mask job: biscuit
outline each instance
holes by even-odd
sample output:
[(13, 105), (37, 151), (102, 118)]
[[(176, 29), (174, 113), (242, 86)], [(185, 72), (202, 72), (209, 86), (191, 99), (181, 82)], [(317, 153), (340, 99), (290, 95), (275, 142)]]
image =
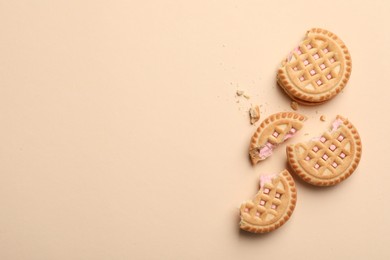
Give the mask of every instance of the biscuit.
[(362, 146), (359, 134), (355, 127), (345, 118), (341, 116), (337, 116), (331, 127), (330, 131), (325, 132), (322, 136), (313, 139), (306, 143), (299, 143), (287, 146), (286, 150), (288, 163), (296, 174), (305, 181), (316, 186), (329, 186), (334, 185), (344, 180), (352, 174), (356, 169), (360, 160), (362, 152)]
[(260, 189), (253, 200), (245, 202), (240, 206), (240, 216), (241, 220), (239, 224), (240, 228), (247, 231), (255, 233), (263, 233), (272, 231), (280, 227), (289, 219), (293, 212), (296, 204), (297, 194), (294, 181), (293, 179), (287, 170), (283, 170), (281, 173), (273, 175), (263, 176), (260, 177)]
[(253, 135), (251, 139), (249, 150), (249, 154), (253, 165), (267, 158), (272, 155), (272, 151), (281, 143), (294, 136), (297, 131), (301, 129), (303, 125), (303, 121), (305, 121), (306, 117), (300, 114), (293, 112), (281, 112), (272, 115), (267, 118), (262, 122)]
[(282, 67), (278, 70), (277, 79), (278, 84), (292, 99), (301, 104), (306, 105), (318, 105), (324, 103), (337, 95), (346, 85), (350, 77), (352, 66), (351, 56), (345, 44), (333, 33), (323, 29), (317, 28), (313, 28), (307, 32), (306, 37), (288, 56), (282, 63)]
[(259, 106), (255, 105), (257, 106), (252, 106), (249, 110), (250, 123), (253, 125), (254, 124), (258, 121), (259, 121), (260, 117), (260, 110)]

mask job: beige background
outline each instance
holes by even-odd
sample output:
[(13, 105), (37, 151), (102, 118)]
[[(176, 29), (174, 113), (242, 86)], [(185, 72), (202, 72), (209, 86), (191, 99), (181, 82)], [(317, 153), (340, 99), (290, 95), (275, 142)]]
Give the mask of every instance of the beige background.
[[(389, 122), (387, 114), (390, 108), (389, 89), (390, 1), (221, 1), (3, 1), (0, 8), (0, 259), (265, 259), (390, 259), (388, 192), (390, 183), (388, 146)], [(261, 104), (262, 119), (274, 112), (291, 110), (288, 99), (275, 84), (275, 74), (281, 60), (302, 38), (306, 30), (315, 26), (327, 28), (340, 36), (350, 49), (353, 61), (352, 77), (344, 92), (327, 104), (312, 108), (300, 107), (299, 112), (308, 115), (309, 120), (295, 141), (304, 140), (323, 132), (337, 113), (347, 116), (360, 131), (364, 146), (361, 164), (352, 177), (336, 187), (318, 189), (297, 181), (298, 203), (292, 218), (279, 230), (267, 235), (255, 235), (238, 231), (238, 207), (242, 201), (252, 198), (257, 191), (259, 175), (282, 170), (285, 166), (284, 145), (272, 157), (254, 168), (250, 165), (247, 154), (248, 143), (256, 127), (250, 126), (247, 111), (251, 104)], [(236, 89), (242, 89), (252, 97), (248, 100), (234, 97)], [(325, 123), (318, 119), (323, 113), (328, 118)]]

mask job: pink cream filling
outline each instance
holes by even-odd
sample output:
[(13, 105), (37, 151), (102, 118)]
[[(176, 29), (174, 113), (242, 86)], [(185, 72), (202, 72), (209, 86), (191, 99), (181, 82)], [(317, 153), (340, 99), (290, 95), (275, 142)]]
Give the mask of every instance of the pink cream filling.
[(263, 188), (266, 183), (271, 183), (273, 178), (274, 178), (278, 175), (276, 174), (270, 174), (268, 175), (264, 175), (260, 176), (260, 187)]
[(331, 132), (332, 133), (338, 129), (343, 123), (343, 121), (339, 119), (337, 119), (332, 123), (332, 127)]
[[(259, 156), (261, 160), (263, 160), (267, 158), (272, 155), (273, 151), (277, 146), (277, 145), (272, 144), (268, 142), (265, 145), (260, 148), (259, 152)], [(284, 137), (283, 142), (291, 138), (295, 135), (296, 131), (296, 129), (293, 133), (291, 132), (287, 133)]]
[[(337, 120), (333, 121), (331, 130), (330, 132), (331, 134), (337, 130), (343, 123), (343, 121), (339, 119), (335, 119)], [(312, 141), (321, 141), (321, 138), (324, 138), (321, 136), (319, 137), (315, 137), (310, 140)]]
[(300, 48), (299, 50), (299, 46), (295, 47), (297, 48), (293, 48), (295, 49), (289, 53), (286, 59), (288, 63), (289, 62), (290, 62), (293, 56), (294, 51), (295, 52), (298, 53), (299, 56), (301, 53)]
[(259, 155), (260, 159), (264, 159), (272, 155), (273, 151), (273, 150), (276, 146), (268, 142), (264, 145), (264, 146), (260, 148)]

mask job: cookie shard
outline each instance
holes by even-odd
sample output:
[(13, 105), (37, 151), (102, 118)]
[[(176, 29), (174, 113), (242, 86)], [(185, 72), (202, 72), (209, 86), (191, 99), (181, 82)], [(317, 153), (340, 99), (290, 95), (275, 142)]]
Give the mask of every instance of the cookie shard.
[(297, 194), (294, 181), (290, 174), (287, 170), (283, 170), (281, 173), (273, 175), (261, 176), (260, 181), (260, 188), (258, 192), (252, 200), (242, 203), (240, 210), (240, 217), (241, 219), (239, 225), (241, 229), (254, 233), (264, 233), (272, 231), (280, 227), (289, 219), (293, 212), (296, 204)]
[(305, 116), (294, 112), (281, 112), (272, 115), (265, 119), (260, 125), (252, 136), (249, 149), (249, 153), (252, 164), (254, 165), (272, 155), (273, 150), (280, 144), (291, 138), (301, 129), (306, 118)]
[(362, 143), (358, 132), (348, 119), (338, 115), (332, 124), (330, 130), (324, 133), (320, 137), (314, 138), (309, 142), (290, 145), (286, 146), (287, 160), (292, 170), (301, 178), (308, 183), (318, 186), (331, 186), (339, 183), (349, 177), (357, 168), (361, 158), (362, 150)]
[(350, 54), (346, 46), (339, 37), (325, 29), (313, 28), (307, 32), (305, 39), (292, 51), (282, 63), (282, 67), (278, 70), (277, 79), (278, 85), (294, 100), (299, 103), (305, 105), (318, 105), (322, 104), (336, 96), (346, 85), (349, 79), (352, 68), (352, 63)]
[(259, 122), (260, 116), (260, 110), (259, 106), (255, 105), (257, 106), (252, 106), (249, 111), (250, 122), (252, 125), (256, 123), (258, 120)]

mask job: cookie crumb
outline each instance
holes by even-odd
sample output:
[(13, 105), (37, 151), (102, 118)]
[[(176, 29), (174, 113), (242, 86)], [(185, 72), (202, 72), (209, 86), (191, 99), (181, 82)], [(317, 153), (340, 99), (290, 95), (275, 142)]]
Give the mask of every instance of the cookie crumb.
[(250, 99), (250, 96), (246, 94), (243, 94), (243, 97), (247, 99)]
[(253, 107), (253, 106), (250, 108), (249, 113), (250, 118), (250, 122), (252, 125), (256, 123), (258, 120), (259, 122), (260, 116), (260, 111), (259, 106), (256, 105), (256, 106)]
[(244, 93), (245, 92), (241, 90), (237, 90), (236, 93), (237, 96), (242, 96)]
[(323, 114), (322, 116), (321, 114), (320, 119), (322, 122), (326, 121), (326, 118)]
[(290, 107), (294, 110), (298, 110), (298, 103), (294, 101), (292, 101), (290, 105)]

